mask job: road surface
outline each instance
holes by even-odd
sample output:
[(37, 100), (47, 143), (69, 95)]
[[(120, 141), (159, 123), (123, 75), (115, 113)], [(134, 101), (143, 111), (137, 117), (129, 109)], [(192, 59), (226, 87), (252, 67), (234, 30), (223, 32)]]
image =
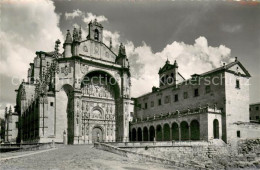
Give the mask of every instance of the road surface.
[[(35, 151), (15, 153), (11, 154), (12, 153), (1, 153), (0, 160), (0, 170), (10, 169), (14, 170), (15, 169), (46, 169), (50, 170), (77, 169), (102, 170), (143, 170), (150, 169), (148, 170), (171, 169), (180, 169), (172, 166), (149, 162), (144, 162), (140, 160), (132, 158), (128, 158), (124, 157), (108, 152), (96, 149), (91, 145), (69, 145), (71, 146), (62, 147), (48, 151), (44, 152), (39, 151)], [(7, 159), (11, 157), (12, 159)]]

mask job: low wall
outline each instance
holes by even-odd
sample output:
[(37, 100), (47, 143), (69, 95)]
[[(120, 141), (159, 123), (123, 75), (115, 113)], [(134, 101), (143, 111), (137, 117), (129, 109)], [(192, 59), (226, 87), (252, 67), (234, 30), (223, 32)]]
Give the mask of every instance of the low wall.
[(117, 147), (110, 144), (104, 143), (94, 143), (94, 147), (98, 149), (99, 149), (111, 152), (125, 157), (131, 157), (135, 158), (137, 157), (140, 159), (147, 161), (155, 162), (160, 163), (166, 164), (179, 167), (182, 167), (186, 169), (205, 169), (205, 167), (203, 166), (197, 165), (193, 165), (186, 163), (184, 163), (167, 159), (165, 158), (160, 158), (155, 156), (139, 153), (133, 151), (127, 150), (120, 148)]
[(165, 141), (161, 142), (106, 142), (106, 144), (112, 145), (121, 148), (137, 148), (154, 147), (177, 147), (182, 146), (182, 147), (199, 146), (208, 146), (209, 144), (208, 142), (204, 141), (180, 141), (182, 142), (176, 141)]
[(4, 152), (19, 151), (28, 151), (39, 150), (53, 148), (55, 147), (55, 144), (53, 143), (34, 143), (30, 144), (1, 144), (0, 147), (0, 152)]

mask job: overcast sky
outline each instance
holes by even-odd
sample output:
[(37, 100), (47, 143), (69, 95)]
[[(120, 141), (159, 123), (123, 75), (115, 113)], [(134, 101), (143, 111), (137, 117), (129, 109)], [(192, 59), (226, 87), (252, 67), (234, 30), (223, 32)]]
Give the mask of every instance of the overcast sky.
[(15, 94), (14, 90), (19, 87), (11, 82), (15, 78), (26, 78), (27, 70), (35, 55), (35, 51), (52, 51), (54, 48), (54, 41), (59, 38), (62, 42), (67, 29), (71, 30), (75, 27), (81, 26), (86, 37), (87, 23), (95, 18), (104, 26), (104, 42), (108, 44), (108, 39), (112, 37), (115, 52), (117, 53), (117, 46), (122, 41), (126, 46), (126, 50), (131, 63), (132, 75), (132, 93), (134, 97), (150, 91), (152, 86), (158, 86), (158, 69), (163, 66), (168, 57), (171, 63), (176, 59), (179, 65), (179, 71), (185, 78), (189, 78), (191, 74), (204, 72), (220, 66), (222, 62), (229, 62), (233, 61), (236, 55), (252, 76), (250, 83), (250, 103), (260, 102), (260, 7), (260, 3), (224, 2), (208, 2), (148, 1), (137, 2), (131, 1), (124, 2), (112, 1), (107, 2), (83, 1), (36, 1), (31, 0), (19, 1), (4, 1), (0, 1), (1, 5), (1, 24), (0, 36), (1, 34), (0, 83), (0, 108), (2, 113), (6, 105), (15, 105)]

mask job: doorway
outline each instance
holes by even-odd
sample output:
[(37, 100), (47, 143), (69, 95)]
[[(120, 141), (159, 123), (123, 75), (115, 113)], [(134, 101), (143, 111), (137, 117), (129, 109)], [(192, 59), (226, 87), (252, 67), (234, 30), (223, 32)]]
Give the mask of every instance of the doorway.
[(103, 132), (101, 128), (99, 127), (94, 127), (92, 131), (92, 143), (98, 142), (102, 142), (103, 140)]

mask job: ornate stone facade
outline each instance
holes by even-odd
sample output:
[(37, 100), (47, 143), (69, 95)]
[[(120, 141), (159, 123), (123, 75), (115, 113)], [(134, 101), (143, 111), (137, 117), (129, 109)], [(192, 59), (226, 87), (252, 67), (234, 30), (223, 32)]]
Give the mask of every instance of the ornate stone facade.
[(28, 71), (28, 81), (22, 83), (17, 91), (17, 104), (16, 108), (21, 117), (21, 128), (20, 132), (22, 142), (64, 142), (71, 144), (92, 143), (96, 141), (106, 141), (110, 142), (119, 141), (128, 141), (128, 123), (128, 118), (130, 113), (129, 106), (130, 100), (131, 79), (129, 63), (125, 51), (125, 47), (121, 44), (119, 48), (119, 54), (114, 54), (111, 42), (109, 47), (103, 43), (103, 26), (96, 21), (88, 24), (89, 32), (85, 40), (82, 36), (80, 27), (79, 29), (74, 28), (72, 37), (68, 29), (65, 41), (63, 45), (64, 51), (62, 54), (58, 52), (60, 41), (56, 41), (55, 52), (36, 52), (36, 56)]

